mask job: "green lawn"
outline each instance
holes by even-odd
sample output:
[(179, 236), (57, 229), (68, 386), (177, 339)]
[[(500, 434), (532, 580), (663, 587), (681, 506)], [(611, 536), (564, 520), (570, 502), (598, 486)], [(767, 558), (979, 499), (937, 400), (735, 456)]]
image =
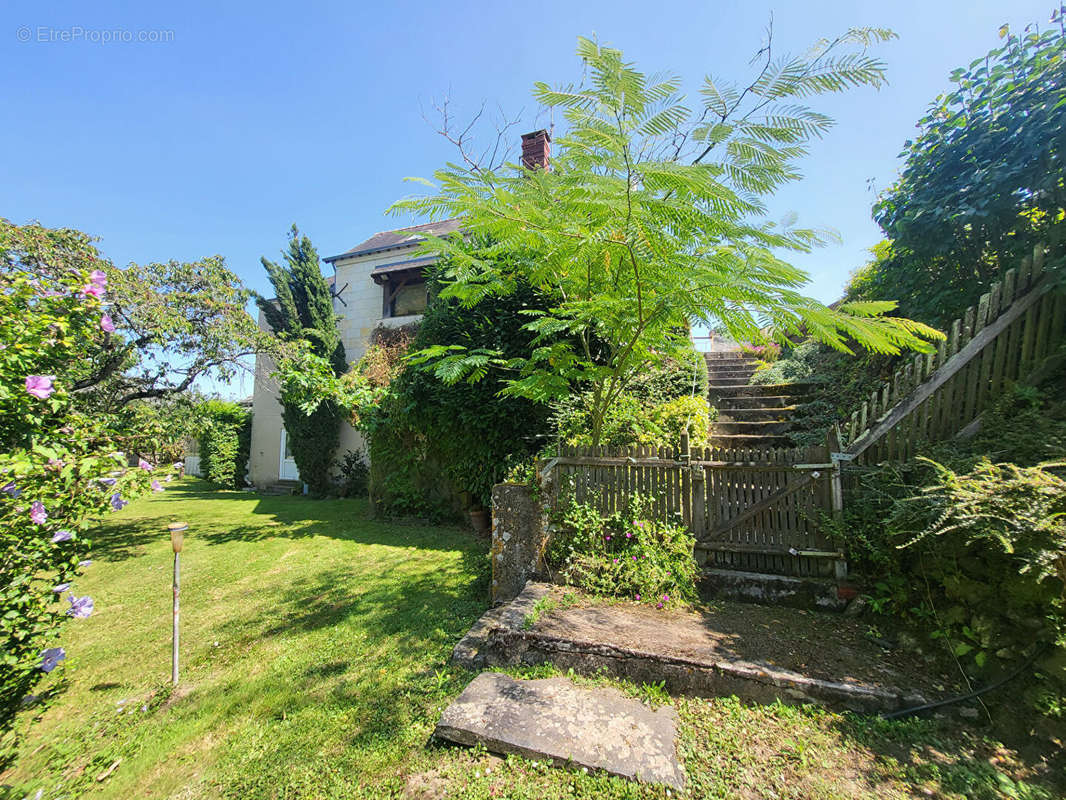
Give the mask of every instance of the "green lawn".
[[(447, 666), (452, 646), (486, 607), (486, 543), (459, 529), (370, 521), (362, 502), (274, 498), (211, 490), (190, 479), (112, 517), (95, 539), (94, 563), (74, 588), (97, 600), (93, 617), (68, 625), (63, 640), (70, 657), (51, 680), (53, 696), (19, 720), (27, 735), (16, 767), (0, 777), (0, 796), (44, 798), (382, 798), (661, 798), (667, 792), (618, 780), (434, 744), (429, 738), (440, 711), (473, 675)], [(733, 700), (676, 700), (682, 720), (681, 743), (692, 797), (1054, 797), (1047, 764), (947, 722), (886, 723), (810, 709), (745, 706)], [(183, 558), (183, 675), (176, 693), (169, 688), (170, 550), (165, 524), (178, 517), (191, 523)], [(625, 687), (654, 701), (653, 687)]]

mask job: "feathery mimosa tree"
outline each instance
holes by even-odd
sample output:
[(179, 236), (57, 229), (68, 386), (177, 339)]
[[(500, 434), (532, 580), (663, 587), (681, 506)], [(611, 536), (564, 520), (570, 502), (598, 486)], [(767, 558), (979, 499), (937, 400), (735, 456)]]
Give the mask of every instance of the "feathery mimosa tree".
[(724, 328), (739, 340), (783, 339), (801, 332), (846, 352), (857, 346), (884, 353), (926, 349), (938, 332), (917, 322), (886, 316), (894, 302), (849, 303), (832, 309), (800, 293), (809, 276), (780, 258), (779, 252), (805, 252), (824, 241), (822, 233), (767, 222), (765, 200), (784, 184), (801, 178), (796, 165), (811, 141), (824, 135), (833, 121), (802, 103), (808, 97), (885, 83), (885, 65), (865, 51), (871, 45), (895, 36), (888, 30), (863, 28), (817, 44), (804, 56), (775, 58), (770, 42), (760, 51), (763, 67), (747, 87), (720, 85), (707, 76), (694, 109), (688, 105), (678, 77), (645, 76), (618, 51), (581, 37), (577, 50), (586, 74), (581, 84), (554, 88), (538, 82), (533, 94), (542, 105), (562, 111), (567, 130), (556, 142), (550, 169), (528, 169), (515, 164), (483, 165), (463, 152), (464, 164), (450, 164), (435, 173), (434, 193), (397, 202), (392, 211), (419, 213), (433, 218), (462, 217), (465, 237), (429, 238), (425, 246), (447, 264), (443, 293), (471, 306), (488, 296), (509, 294), (523, 281), (562, 299), (548, 311), (529, 311), (528, 328), (540, 335), (527, 357), (504, 359), (496, 351), (446, 346), (427, 348), (412, 357), (446, 381), (478, 380), (494, 367), (512, 372), (502, 392), (547, 402), (583, 385), (591, 391), (592, 440), (598, 443), (605, 412), (638, 372), (674, 351), (695, 321)]

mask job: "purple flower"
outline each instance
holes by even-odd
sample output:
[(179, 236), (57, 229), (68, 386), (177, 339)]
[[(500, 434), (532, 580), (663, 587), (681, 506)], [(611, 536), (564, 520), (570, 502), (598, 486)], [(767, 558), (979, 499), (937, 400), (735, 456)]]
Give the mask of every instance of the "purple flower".
[(669, 600), (669, 596), (665, 594), (661, 597), (664, 602), (668, 602)]
[(632, 556), (632, 560), (636, 561), (638, 556), (634, 555)]
[(52, 592), (58, 594), (60, 594), (70, 588), (71, 584), (69, 582), (65, 582), (53, 587)]
[(80, 619), (87, 618), (93, 613), (94, 603), (90, 596), (75, 597), (72, 593), (67, 597), (72, 607), (66, 612), (69, 616)]
[(114, 511), (119, 511), (128, 504), (128, 501), (124, 501), (119, 493), (114, 493), (111, 498), (110, 503), (111, 506)]
[(184, 462), (178, 461), (180, 462), (174, 462), (171, 466), (175, 469), (183, 469), (184, 465)]
[(636, 593), (635, 598), (638, 601), (642, 600), (641, 599), (641, 595)]
[(656, 608), (661, 609), (663, 608), (663, 604), (664, 603), (660, 602), (656, 604)]
[(105, 287), (94, 283), (89, 283), (82, 288), (83, 295), (94, 297), (98, 299), (104, 296), (106, 290)]
[(34, 524), (41, 525), (45, 523), (48, 517), (47, 512), (43, 504), (39, 501), (34, 501), (31, 506), (30, 515), (29, 513), (30, 519)]
[(71, 530), (59, 530), (53, 535), (52, 540), (53, 543), (57, 543), (69, 541), (74, 538), (74, 534)]
[(78, 563), (78, 567), (86, 567), (92, 564), (94, 562), (91, 560), (83, 560)]
[(634, 523), (636, 527), (643, 529), (645, 527), (645, 523), (644, 521), (640, 521), (635, 523)]
[(613, 563), (616, 564), (618, 563), (618, 559), (616, 557), (614, 560), (613, 558)]
[(626, 537), (627, 539), (632, 538), (632, 534), (627, 532), (626, 535)]
[(33, 375), (25, 377), (25, 386), (27, 393), (41, 400), (47, 399), (55, 390), (53, 386), (53, 380), (55, 376)]
[(145, 471), (151, 472), (154, 468), (151, 464), (142, 458), (138, 462), (138, 467)]
[(42, 660), (38, 667), (44, 672), (49, 673), (58, 665), (58, 663), (66, 658), (65, 650), (61, 647), (44, 649), (41, 654)]
[(164, 492), (164, 487), (160, 484), (158, 480), (152, 480), (151, 484), (151, 488), (153, 492)]
[(108, 281), (106, 273), (101, 270), (93, 270), (90, 275), (90, 279), (91, 283), (98, 285), (106, 288)]
[(99, 483), (108, 486), (114, 486), (116, 482), (116, 479), (112, 477), (107, 477), (105, 478), (101, 478), (97, 479)]
[(116, 328), (112, 318), (107, 314), (103, 314), (100, 319), (99, 325), (102, 330), (109, 333), (115, 332)]
[(21, 493), (14, 481), (10, 481), (2, 487), (0, 491), (8, 495), (13, 498), (18, 498), (21, 494)]

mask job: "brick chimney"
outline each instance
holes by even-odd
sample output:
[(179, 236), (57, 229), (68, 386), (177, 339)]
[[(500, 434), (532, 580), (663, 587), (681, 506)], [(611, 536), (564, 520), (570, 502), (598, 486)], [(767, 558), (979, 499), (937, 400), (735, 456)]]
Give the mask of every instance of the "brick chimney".
[(529, 169), (549, 169), (550, 159), (550, 146), (551, 138), (547, 130), (541, 129), (536, 131), (522, 135), (522, 165)]

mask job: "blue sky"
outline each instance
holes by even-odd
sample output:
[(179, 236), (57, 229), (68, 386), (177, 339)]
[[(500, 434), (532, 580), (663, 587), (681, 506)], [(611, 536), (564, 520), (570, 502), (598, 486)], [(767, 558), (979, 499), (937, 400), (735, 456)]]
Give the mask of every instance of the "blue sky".
[[(570, 2), (208, 3), (49, 2), (9, 0), (0, 9), (0, 55), (7, 120), (0, 128), (0, 214), (16, 221), (79, 228), (102, 238), (101, 249), (116, 263), (195, 259), (217, 253), (254, 289), (267, 289), (258, 256), (276, 256), (293, 221), (309, 234), (323, 256), (340, 253), (374, 232), (399, 224), (382, 212), (410, 190), (403, 177), (429, 174), (454, 152), (422, 117), (435, 100), (449, 93), (460, 117), (485, 103), (533, 118), (532, 82), (577, 80), (581, 66), (573, 54), (576, 35), (590, 35), (621, 48), (644, 69), (676, 72), (694, 86), (706, 72), (743, 79), (772, 12), (778, 51), (800, 51), (814, 40), (859, 25), (888, 26), (901, 36), (877, 50), (888, 63), (890, 85), (879, 92), (864, 89), (818, 104), (839, 123), (804, 164), (806, 180), (783, 191), (772, 206), (776, 217), (795, 211), (801, 224), (834, 228), (843, 242), (794, 260), (812, 274), (811, 294), (831, 301), (880, 234), (869, 213), (874, 193), (894, 181), (898, 153), (931, 99), (948, 86), (947, 74), (996, 46), (999, 25), (1046, 24), (1051, 0), (884, 2)], [(164, 41), (101, 41), (144, 31)]]

